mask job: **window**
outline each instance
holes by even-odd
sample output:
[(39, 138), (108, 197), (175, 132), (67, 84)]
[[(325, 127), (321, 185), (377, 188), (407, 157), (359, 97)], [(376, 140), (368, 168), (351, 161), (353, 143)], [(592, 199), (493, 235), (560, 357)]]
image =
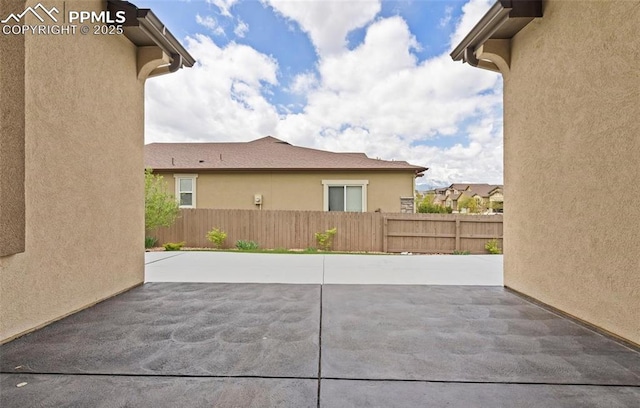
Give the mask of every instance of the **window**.
[(196, 208), (196, 183), (197, 175), (183, 174), (174, 174), (175, 182), (175, 195), (179, 203), (180, 208)]
[(324, 211), (367, 212), (367, 190), (368, 180), (323, 180), (322, 182), (324, 189)]

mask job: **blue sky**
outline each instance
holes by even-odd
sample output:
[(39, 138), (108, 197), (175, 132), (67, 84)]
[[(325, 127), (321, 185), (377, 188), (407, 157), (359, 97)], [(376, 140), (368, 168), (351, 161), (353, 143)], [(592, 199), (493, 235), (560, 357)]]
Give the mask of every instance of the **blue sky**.
[(453, 62), (447, 55), (492, 4), (489, 0), (450, 1), (432, 0), (377, 1), (373, 0), (290, 0), (286, 1), (272, 0), (150, 0), (134, 2), (138, 7), (151, 8), (198, 61), (196, 67), (146, 81), (146, 142), (165, 141), (249, 141), (269, 134), (297, 145), (336, 151), (361, 151), (372, 157), (407, 161), (430, 168), (426, 176), (417, 182), (431, 185), (458, 182), (502, 183), (502, 84), (499, 75)]

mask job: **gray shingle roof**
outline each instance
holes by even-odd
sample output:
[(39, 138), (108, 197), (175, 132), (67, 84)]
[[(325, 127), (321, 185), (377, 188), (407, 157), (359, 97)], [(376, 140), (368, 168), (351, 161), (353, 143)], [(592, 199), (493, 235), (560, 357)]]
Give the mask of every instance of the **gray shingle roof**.
[(271, 136), (267, 136), (250, 142), (212, 143), (153, 143), (145, 146), (145, 166), (157, 170), (320, 170), (383, 170), (387, 171), (400, 170), (410, 170), (418, 174), (424, 172), (427, 168), (410, 164), (405, 161), (389, 161), (369, 158), (363, 153), (338, 153), (295, 146)]

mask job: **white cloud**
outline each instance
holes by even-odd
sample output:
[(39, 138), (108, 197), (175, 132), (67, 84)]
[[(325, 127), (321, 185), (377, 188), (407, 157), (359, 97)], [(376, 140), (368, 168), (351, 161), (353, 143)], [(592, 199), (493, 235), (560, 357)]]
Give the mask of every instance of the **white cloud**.
[[(379, 145), (377, 155), (388, 149), (389, 143), (382, 139), (399, 140), (405, 144), (437, 135), (455, 133), (454, 125), (470, 115), (477, 115), (482, 104), (494, 105), (500, 101), (500, 96), (476, 94), (491, 88), (497, 83), (497, 74), (472, 69), (452, 62), (446, 54), (419, 64), (410, 51), (416, 42), (404, 21), (399, 16), (378, 21), (370, 26), (363, 44), (353, 51), (329, 57), (319, 62), (320, 85), (307, 94), (308, 103), (303, 113), (305, 118), (325, 132), (325, 136), (319, 139), (326, 141), (341, 137), (339, 129), (352, 126), (367, 129)], [(301, 121), (286, 118), (279, 123), (278, 134), (285, 134), (307, 144), (318, 143), (318, 129), (309, 133), (307, 124), (300, 128)], [(331, 141), (327, 146), (340, 149), (342, 144)], [(397, 155), (407, 156), (408, 152), (397, 151)], [(370, 145), (369, 150), (375, 149), (374, 145)], [(307, 135), (304, 139), (296, 135)], [(336, 131), (327, 133), (329, 128)]]
[(449, 6), (445, 8), (445, 14), (440, 20), (439, 24), (440, 28), (445, 28), (451, 22), (453, 9), (453, 8)]
[(328, 55), (342, 52), (346, 46), (346, 35), (353, 30), (364, 26), (373, 20), (381, 9), (381, 0), (336, 0), (328, 1), (306, 0), (293, 1), (289, 0), (262, 0), (270, 5), (283, 16), (297, 22), (302, 30), (308, 34), (319, 55)]
[(224, 36), (225, 32), (223, 28), (219, 25), (217, 21), (214, 17), (210, 16), (201, 17), (198, 13), (196, 16), (196, 22), (201, 25), (207, 28), (216, 35), (220, 36)]
[(230, 17), (232, 17), (230, 11), (232, 7), (239, 0), (206, 0), (206, 2), (214, 5), (217, 6), (223, 16)]
[(318, 80), (315, 74), (311, 72), (306, 72), (295, 76), (287, 90), (294, 94), (300, 95), (304, 95), (315, 89), (318, 84)]
[[(363, 43), (353, 50), (325, 54), (318, 62), (315, 71), (298, 74), (288, 85), (288, 92), (307, 97), (303, 111), (279, 113), (265, 97), (271, 87), (277, 85), (278, 64), (275, 60), (249, 47), (232, 43), (221, 49), (209, 37), (199, 36), (187, 39), (187, 47), (199, 62), (197, 67), (147, 81), (147, 141), (207, 140), (212, 141), (247, 141), (270, 134), (298, 145), (330, 150), (366, 152), (370, 157), (401, 160), (431, 168), (419, 182), (430, 181), (502, 183), (502, 139), (501, 82), (498, 74), (453, 62), (447, 53), (422, 62), (412, 53), (418, 43), (401, 17), (375, 20), (367, 29)], [(464, 36), (467, 25), (473, 25), (482, 14), (477, 7), (464, 6), (462, 21), (477, 19), (471, 23), (459, 23), (453, 38)], [(447, 147), (436, 147), (436, 141), (458, 140), (458, 144), (442, 143)]]
[(451, 36), (451, 46), (454, 47), (461, 42), (469, 31), (478, 23), (481, 18), (490, 8), (496, 1), (491, 0), (471, 0), (462, 7), (463, 14), (456, 26), (456, 29)]
[(238, 19), (238, 22), (234, 30), (235, 35), (240, 38), (244, 38), (249, 29), (249, 27), (247, 23), (240, 19)]
[(260, 53), (248, 46), (231, 43), (224, 48), (220, 48), (208, 37), (201, 35), (186, 39), (187, 50), (199, 61), (195, 67), (162, 77), (149, 79), (146, 85), (146, 141), (213, 140), (226, 141), (247, 140), (271, 133), (277, 124), (278, 116), (276, 111), (263, 96), (267, 87), (277, 85), (277, 62), (270, 57)]

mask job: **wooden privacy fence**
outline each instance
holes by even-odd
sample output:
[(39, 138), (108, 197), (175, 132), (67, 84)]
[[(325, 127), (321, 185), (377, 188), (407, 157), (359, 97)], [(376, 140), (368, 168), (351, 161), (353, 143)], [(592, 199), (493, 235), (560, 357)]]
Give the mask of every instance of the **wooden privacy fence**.
[(486, 253), (484, 246), (489, 239), (497, 238), (502, 248), (502, 215), (428, 214), (353, 213), (349, 212), (291, 211), (250, 210), (182, 209), (179, 217), (171, 227), (159, 229), (150, 234), (157, 238), (160, 244), (170, 242), (185, 242), (186, 247), (213, 247), (206, 237), (207, 232), (216, 227), (228, 234), (224, 248), (234, 248), (236, 240), (249, 240), (257, 242), (261, 248), (303, 249), (317, 246), (314, 234), (334, 227), (338, 230), (331, 249), (338, 251), (387, 252), (442, 253), (462, 251), (478, 254)]

